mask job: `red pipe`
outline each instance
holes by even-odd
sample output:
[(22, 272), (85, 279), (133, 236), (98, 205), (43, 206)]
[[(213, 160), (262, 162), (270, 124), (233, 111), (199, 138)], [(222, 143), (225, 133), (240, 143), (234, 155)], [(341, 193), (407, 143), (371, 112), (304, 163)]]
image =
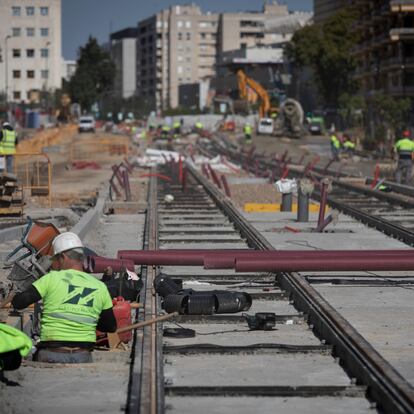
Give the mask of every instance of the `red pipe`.
[(349, 258), (326, 258), (323, 260), (316, 258), (311, 259), (307, 258), (301, 260), (297, 259), (263, 260), (260, 261), (247, 259), (236, 259), (236, 263), (235, 268), (236, 272), (283, 272), (306, 271), (391, 271), (414, 270), (414, 258), (407, 258), (399, 257), (397, 261), (395, 257)]
[(149, 174), (144, 174), (139, 176), (139, 178), (152, 177), (157, 177), (162, 179), (166, 181), (170, 181), (171, 183), (172, 179), (171, 178), (165, 175), (160, 174), (156, 173), (147, 173)]
[(92, 273), (100, 273), (104, 271), (107, 267), (111, 267), (116, 273), (126, 268), (133, 271), (135, 266), (133, 260), (122, 260), (103, 257), (97, 256), (88, 256), (87, 260), (88, 264), (88, 270)]
[(290, 168), (286, 167), (285, 168), (282, 174), (281, 179), (285, 179), (288, 175), (290, 170), (288, 169)]
[(378, 163), (377, 163), (375, 167), (374, 178), (371, 184), (371, 188), (374, 189), (377, 184), (379, 180), (380, 174), (380, 167)]
[(182, 158), (180, 154), (179, 159), (179, 182), (182, 183), (183, 175), (183, 171)]
[(231, 194), (229, 186), (225, 175), (221, 175), (221, 179), (225, 192), (226, 196), (230, 198), (231, 198)]
[(249, 249), (234, 249), (212, 250), (201, 249), (193, 250), (172, 249), (170, 250), (147, 250), (143, 251), (131, 250), (124, 250), (118, 251), (117, 258), (125, 260), (131, 260), (138, 265), (171, 265), (194, 266), (213, 266), (217, 259), (217, 264), (234, 262), (234, 260), (245, 259), (252, 261), (280, 260), (281, 259), (294, 260), (313, 259), (317, 260), (336, 259), (344, 259), (351, 261), (354, 259), (390, 258), (398, 262), (399, 259), (414, 258), (414, 251), (410, 249), (404, 250), (358, 250), (340, 251), (336, 250), (326, 251), (257, 251)]
[(320, 209), (319, 207), (318, 223), (317, 225), (318, 229), (322, 224), (324, 220), (326, 207), (327, 202), (328, 190), (329, 183), (325, 182), (327, 181), (322, 181), (321, 186)]
[(211, 175), (214, 182), (219, 189), (223, 188), (222, 187), (217, 175), (213, 168), (212, 168), (210, 164), (207, 164), (207, 167)]

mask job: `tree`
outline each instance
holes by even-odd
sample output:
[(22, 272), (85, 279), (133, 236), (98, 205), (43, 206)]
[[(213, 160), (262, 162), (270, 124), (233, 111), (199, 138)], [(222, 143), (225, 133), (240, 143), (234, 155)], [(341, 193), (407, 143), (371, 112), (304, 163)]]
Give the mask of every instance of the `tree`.
[(73, 102), (78, 102), (82, 108), (89, 110), (92, 105), (102, 97), (102, 95), (113, 89), (115, 74), (115, 65), (111, 59), (109, 54), (102, 49), (95, 38), (90, 37), (85, 46), (80, 48), (76, 71), (74, 75), (71, 79), (68, 86), (68, 90)]
[(287, 56), (300, 68), (311, 67), (313, 74), (313, 79), (325, 106), (337, 108), (339, 97), (345, 93), (351, 94), (357, 90), (357, 86), (352, 77), (356, 64), (350, 53), (351, 49), (357, 42), (356, 32), (351, 28), (355, 18), (355, 12), (350, 8), (345, 8), (321, 24), (307, 26), (296, 32), (286, 50)]

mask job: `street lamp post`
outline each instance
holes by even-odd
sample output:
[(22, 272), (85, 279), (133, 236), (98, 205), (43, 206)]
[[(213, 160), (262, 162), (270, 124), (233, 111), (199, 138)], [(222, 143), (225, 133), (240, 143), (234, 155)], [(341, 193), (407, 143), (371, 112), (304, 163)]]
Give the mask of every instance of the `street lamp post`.
[(6, 106), (8, 102), (8, 61), (8, 41), (11, 37), (9, 34), (5, 39), (5, 82), (6, 100)]

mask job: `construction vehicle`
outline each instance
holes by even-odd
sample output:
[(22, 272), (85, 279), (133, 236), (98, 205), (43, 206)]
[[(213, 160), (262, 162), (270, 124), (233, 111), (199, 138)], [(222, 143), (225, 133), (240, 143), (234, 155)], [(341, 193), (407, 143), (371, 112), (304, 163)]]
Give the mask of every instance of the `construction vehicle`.
[(302, 107), (299, 102), (293, 99), (289, 98), (281, 105), (278, 117), (275, 121), (274, 132), (276, 136), (286, 136), (294, 138), (300, 138), (306, 134), (306, 131), (303, 124), (304, 120), (304, 113)]
[(255, 104), (260, 97), (259, 118), (273, 118), (278, 112), (278, 108), (271, 107), (271, 103), (270, 98), (267, 92), (258, 82), (251, 78), (246, 75), (243, 70), (239, 69), (237, 72), (239, 93), (241, 99), (247, 100), (249, 102)]

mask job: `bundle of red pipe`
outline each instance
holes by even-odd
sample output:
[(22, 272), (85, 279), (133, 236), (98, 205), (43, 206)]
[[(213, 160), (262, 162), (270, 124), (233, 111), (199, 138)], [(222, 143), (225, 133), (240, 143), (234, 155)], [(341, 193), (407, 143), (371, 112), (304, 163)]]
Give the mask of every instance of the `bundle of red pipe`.
[(192, 250), (180, 249), (172, 249), (170, 250), (143, 251), (135, 250), (124, 250), (118, 251), (118, 260), (131, 261), (138, 265), (202, 266), (207, 269), (234, 269), (238, 272), (270, 271), (274, 272), (311, 271), (383, 271), (414, 270), (414, 254), (411, 249), (403, 250), (341, 250), (319, 251), (259, 251), (248, 249), (237, 249), (219, 250), (197, 249)]

